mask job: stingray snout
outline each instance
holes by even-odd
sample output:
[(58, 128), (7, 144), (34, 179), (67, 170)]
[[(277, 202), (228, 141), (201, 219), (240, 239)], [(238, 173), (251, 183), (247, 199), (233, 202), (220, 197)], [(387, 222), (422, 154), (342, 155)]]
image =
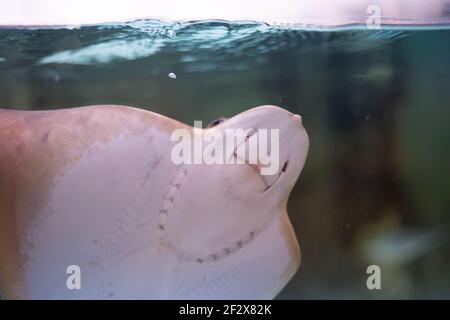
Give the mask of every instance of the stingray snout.
[(303, 127), (302, 122), (302, 117), (298, 114), (292, 114), (292, 117), (296, 123), (299, 127)]

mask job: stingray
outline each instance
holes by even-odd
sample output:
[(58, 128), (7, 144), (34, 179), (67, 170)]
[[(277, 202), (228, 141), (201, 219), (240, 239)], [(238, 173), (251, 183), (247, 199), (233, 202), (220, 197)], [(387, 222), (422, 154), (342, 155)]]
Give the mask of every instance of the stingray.
[[(184, 129), (194, 133), (193, 127), (152, 112), (125, 106), (102, 105), (49, 111), (22, 111), (0, 110), (0, 288), (3, 296), (12, 299), (273, 299), (294, 275), (300, 265), (300, 252), (297, 240), (286, 211), (288, 197), (303, 167), (308, 152), (308, 137), (299, 116), (275, 106), (262, 106), (250, 109), (229, 119), (219, 119), (201, 132), (214, 129), (220, 132), (234, 128), (279, 129), (279, 154), (280, 166), (275, 174), (262, 177), (259, 167), (246, 162), (239, 164), (174, 164), (170, 154), (176, 142), (170, 138), (175, 129)], [(67, 280), (75, 275), (78, 286), (70, 287)]]

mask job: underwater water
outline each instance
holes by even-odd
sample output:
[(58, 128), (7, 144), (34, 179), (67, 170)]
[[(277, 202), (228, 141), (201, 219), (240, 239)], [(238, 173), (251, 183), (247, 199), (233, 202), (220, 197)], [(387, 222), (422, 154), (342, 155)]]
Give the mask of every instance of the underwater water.
[[(0, 28), (0, 108), (39, 110), (99, 104), (120, 104), (144, 108), (190, 124), (196, 119), (207, 123), (221, 116), (232, 116), (251, 107), (267, 104), (277, 105), (300, 114), (310, 138), (310, 151), (305, 167), (288, 203), (288, 212), (302, 249), (302, 264), (299, 271), (278, 297), (282, 299), (334, 298), (450, 298), (450, 29), (445, 27), (430, 29), (415, 28), (368, 30), (362, 27), (331, 29), (268, 26), (264, 23), (212, 21), (181, 23), (142, 20), (124, 24), (108, 24), (75, 28), (31, 29)], [(382, 290), (369, 290), (366, 285), (368, 265), (378, 265), (381, 269)]]

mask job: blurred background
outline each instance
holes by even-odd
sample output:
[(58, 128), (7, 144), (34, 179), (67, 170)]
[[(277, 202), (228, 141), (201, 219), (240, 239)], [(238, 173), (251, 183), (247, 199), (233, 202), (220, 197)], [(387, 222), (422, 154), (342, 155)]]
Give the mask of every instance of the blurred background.
[[(288, 211), (302, 249), (302, 264), (300, 270), (280, 295), (280, 299), (343, 298), (450, 298), (450, 51), (450, 27), (443, 25), (427, 28), (386, 28), (372, 30), (362, 27), (325, 29), (271, 26), (265, 23), (207, 20), (199, 22), (165, 22), (154, 20), (139, 20), (131, 23), (114, 23), (73, 28), (34, 29), (6, 27), (0, 29), (0, 108), (43, 110), (98, 104), (119, 104), (140, 107), (192, 124), (195, 119), (207, 123), (221, 116), (232, 116), (251, 107), (266, 104), (277, 105), (300, 114), (310, 137), (309, 158), (288, 203)], [(368, 290), (366, 268), (373, 263), (381, 268), (381, 290)]]

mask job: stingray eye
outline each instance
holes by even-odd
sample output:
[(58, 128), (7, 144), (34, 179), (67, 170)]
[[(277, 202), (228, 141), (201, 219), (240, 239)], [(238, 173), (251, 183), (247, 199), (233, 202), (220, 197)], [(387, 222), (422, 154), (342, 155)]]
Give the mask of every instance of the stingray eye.
[(215, 120), (210, 123), (207, 127), (208, 128), (214, 127), (222, 123), (226, 120), (226, 119), (222, 117), (220, 118)]

